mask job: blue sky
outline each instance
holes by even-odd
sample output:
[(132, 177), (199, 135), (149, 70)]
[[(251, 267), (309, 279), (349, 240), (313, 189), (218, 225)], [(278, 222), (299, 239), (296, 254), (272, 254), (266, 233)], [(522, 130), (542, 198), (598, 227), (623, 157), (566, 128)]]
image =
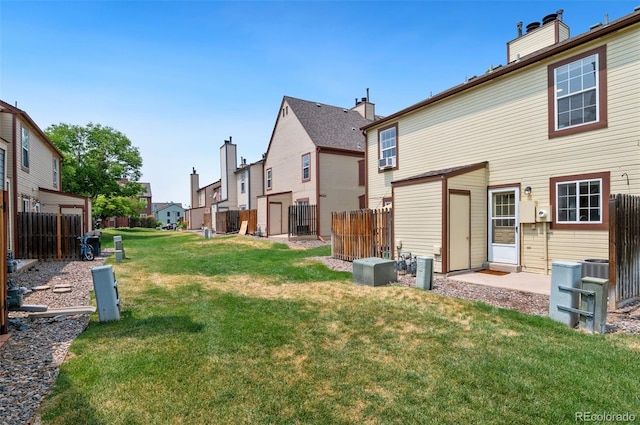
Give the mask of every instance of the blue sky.
[(506, 43), (517, 37), (517, 21), (526, 25), (560, 9), (573, 37), (589, 30), (590, 25), (630, 14), (640, 1), (384, 1), (231, 1), (0, 1), (0, 99), (24, 109), (43, 130), (52, 124), (65, 123), (83, 125), (92, 122), (112, 127), (128, 136), (143, 158), (142, 181), (151, 183), (154, 202), (179, 202), (189, 207), (189, 175), (195, 166), (202, 186), (220, 179), (219, 147), (231, 135), (240, 155), (253, 163), (266, 151), (283, 95), (349, 108), (369, 90), (378, 115), (388, 115), (463, 82), (467, 77), (484, 73), (491, 65), (506, 64)]

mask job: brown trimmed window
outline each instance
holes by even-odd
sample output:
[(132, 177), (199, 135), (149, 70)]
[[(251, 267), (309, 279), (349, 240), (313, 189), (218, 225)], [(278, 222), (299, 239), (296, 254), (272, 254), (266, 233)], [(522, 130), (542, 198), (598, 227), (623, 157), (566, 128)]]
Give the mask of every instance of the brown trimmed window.
[(378, 132), (378, 137), (379, 159), (378, 163), (380, 172), (388, 169), (396, 169), (398, 164), (397, 157), (398, 150), (397, 129), (398, 128), (397, 123), (387, 127), (381, 128)]
[(608, 200), (610, 184), (610, 172), (578, 175), (550, 178), (550, 190), (554, 213), (553, 224), (553, 229), (573, 229), (597, 230), (608, 228)]
[(606, 73), (606, 45), (548, 66), (549, 92), (549, 137), (557, 137), (607, 127), (607, 96)]
[(302, 181), (305, 182), (310, 180), (311, 179), (310, 170), (310, 153), (305, 153), (307, 154), (302, 155)]
[(272, 169), (270, 168), (266, 170), (266, 188), (267, 190), (271, 190), (272, 188)]

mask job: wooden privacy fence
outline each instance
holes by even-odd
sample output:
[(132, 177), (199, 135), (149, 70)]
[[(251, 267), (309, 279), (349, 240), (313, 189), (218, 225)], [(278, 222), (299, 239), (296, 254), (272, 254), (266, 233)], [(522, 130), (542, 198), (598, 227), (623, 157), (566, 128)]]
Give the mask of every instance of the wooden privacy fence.
[(332, 212), (331, 219), (332, 241), (332, 257), (338, 259), (349, 261), (369, 257), (392, 258), (392, 211), (388, 209), (373, 210), (369, 209), (360, 210), (341, 212)]
[(58, 260), (79, 260), (80, 241), (76, 238), (82, 236), (81, 217), (73, 214), (65, 215), (50, 213), (24, 213), (18, 213), (17, 227), (16, 227), (18, 242), (15, 257), (23, 259), (37, 259), (41, 261)]
[(317, 205), (292, 205), (288, 207), (288, 230), (289, 236), (313, 236), (317, 235)]
[(640, 196), (618, 194), (610, 196), (609, 205), (609, 285), (615, 289), (615, 303), (617, 307), (640, 297)]
[(237, 233), (240, 231), (242, 222), (247, 220), (247, 228), (246, 232), (250, 234), (255, 234), (257, 227), (257, 210), (253, 209), (249, 210), (231, 210), (219, 212), (216, 212), (216, 225), (215, 232), (223, 234), (226, 233)]

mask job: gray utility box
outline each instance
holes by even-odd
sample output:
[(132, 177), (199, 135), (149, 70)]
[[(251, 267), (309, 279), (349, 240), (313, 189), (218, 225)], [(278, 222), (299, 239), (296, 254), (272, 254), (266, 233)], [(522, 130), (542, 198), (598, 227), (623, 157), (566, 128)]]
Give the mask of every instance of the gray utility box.
[(120, 319), (120, 303), (118, 291), (118, 283), (111, 265), (95, 267), (91, 269), (93, 281), (94, 290), (100, 322), (111, 321)]
[(121, 251), (122, 259), (126, 258), (126, 256), (125, 251), (123, 247), (122, 236), (114, 236), (113, 238), (115, 251)]
[(582, 268), (581, 263), (560, 261), (554, 261), (552, 265), (550, 298), (549, 305), (549, 317), (554, 320), (565, 324), (571, 327), (575, 327), (579, 321), (578, 313), (561, 308), (578, 309), (580, 296), (578, 292), (562, 289), (565, 288), (580, 289), (581, 285), (581, 280)]
[(396, 261), (374, 257), (367, 258), (354, 260), (353, 265), (353, 279), (355, 283), (371, 286), (380, 286), (397, 281)]
[(593, 329), (589, 329), (587, 319), (584, 315), (580, 317), (580, 328), (588, 330), (598, 333), (606, 333), (608, 286), (608, 280), (594, 277), (584, 277), (582, 280), (582, 289), (585, 291), (592, 291), (594, 294), (593, 298), (583, 295), (581, 298), (581, 309), (586, 311), (593, 312)]
[(433, 283), (433, 264), (434, 260), (433, 257), (419, 256), (417, 259), (416, 286), (417, 288), (425, 290), (431, 290)]

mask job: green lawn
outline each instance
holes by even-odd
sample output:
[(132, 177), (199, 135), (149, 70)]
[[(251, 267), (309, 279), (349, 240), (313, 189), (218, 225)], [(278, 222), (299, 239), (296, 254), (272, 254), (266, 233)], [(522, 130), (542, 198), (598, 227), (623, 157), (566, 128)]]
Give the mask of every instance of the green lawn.
[(576, 423), (576, 412), (631, 414), (640, 419), (640, 337), (628, 335), (592, 335), (573, 330), (551, 320), (399, 286), (369, 288), (352, 284), (350, 273), (332, 271), (306, 257), (329, 255), (329, 247), (299, 250), (261, 240), (236, 236), (206, 239), (191, 233), (136, 230), (104, 231), (102, 243), (108, 245), (114, 234), (122, 235), (127, 259), (118, 265), (110, 258), (117, 275), (122, 306), (121, 321), (100, 323), (94, 314), (88, 329), (74, 341), (54, 388), (41, 407), (44, 424), (534, 424)]

